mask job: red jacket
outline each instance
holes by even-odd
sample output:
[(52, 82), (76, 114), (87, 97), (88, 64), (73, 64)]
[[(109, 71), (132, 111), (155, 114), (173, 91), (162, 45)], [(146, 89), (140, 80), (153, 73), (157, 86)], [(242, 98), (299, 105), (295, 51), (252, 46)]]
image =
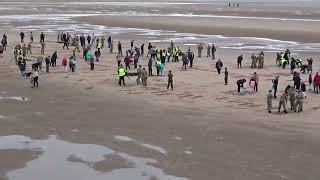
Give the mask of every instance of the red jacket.
[(130, 57), (128, 56), (126, 56), (124, 60), (125, 64), (128, 65), (130, 64)]
[(320, 85), (320, 75), (315, 75), (314, 80), (314, 84), (316, 85)]

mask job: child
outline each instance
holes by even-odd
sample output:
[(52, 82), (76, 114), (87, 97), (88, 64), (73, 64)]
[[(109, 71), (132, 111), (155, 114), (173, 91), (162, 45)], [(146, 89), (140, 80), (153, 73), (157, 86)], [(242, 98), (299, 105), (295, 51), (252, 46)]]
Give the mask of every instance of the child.
[(167, 88), (168, 90), (170, 85), (173, 92), (173, 75), (170, 69), (168, 76), (168, 83)]
[(254, 78), (251, 78), (249, 83), (250, 89), (251, 87), (251, 92), (254, 93), (255, 91), (256, 82)]
[(100, 51), (96, 50), (94, 54), (95, 54), (96, 60), (98, 62), (101, 55)]

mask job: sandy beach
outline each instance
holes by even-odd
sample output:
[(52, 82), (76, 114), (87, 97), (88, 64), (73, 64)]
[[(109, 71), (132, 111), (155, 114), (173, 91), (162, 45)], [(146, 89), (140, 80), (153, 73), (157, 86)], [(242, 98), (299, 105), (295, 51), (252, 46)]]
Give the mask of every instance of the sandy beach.
[[(82, 53), (77, 53), (77, 67), (75, 73), (64, 72), (61, 61), (65, 55), (71, 56), (73, 48), (62, 50), (62, 44), (56, 43), (56, 32), (46, 32), (46, 43), (45, 56), (52, 55), (53, 51), (58, 51), (58, 66), (50, 69), (49, 73), (39, 72), (39, 88), (30, 88), (30, 79), (22, 79), (13, 59), (13, 46), (19, 42), (19, 31), (2, 30), (9, 36), (8, 48), (0, 59), (0, 179), (9, 180), (75, 179), (80, 180), (120, 179), (151, 180), (207, 180), (216, 179), (261, 180), (269, 179), (276, 180), (299, 180), (303, 179), (318, 180), (320, 176), (318, 169), (320, 164), (319, 121), (319, 95), (308, 90), (304, 104), (304, 112), (296, 113), (291, 111), (287, 114), (277, 112), (279, 98), (273, 100), (273, 113), (268, 114), (266, 108), (266, 95), (271, 86), (271, 80), (279, 74), (278, 97), (282, 94), (286, 86), (293, 83), (289, 68), (283, 69), (275, 66), (275, 50), (266, 50), (265, 55), (265, 67), (261, 69), (250, 69), (252, 53), (258, 54), (262, 49), (237, 49), (217, 47), (216, 55), (229, 70), (229, 84), (224, 86), (223, 73), (218, 76), (215, 66), (216, 61), (206, 57), (195, 58), (193, 67), (183, 71), (181, 61), (166, 63), (163, 76), (153, 76), (148, 78), (148, 87), (136, 85), (136, 77), (126, 78), (126, 86), (119, 88), (117, 70), (116, 53), (110, 54), (107, 48), (102, 49), (102, 59), (95, 64), (95, 69), (91, 71), (90, 66), (82, 57)], [(133, 17), (102, 15), (87, 17), (74, 17), (81, 28), (83, 24), (109, 26), (107, 27), (135, 28), (172, 31), (176, 33), (188, 33), (234, 37), (244, 36), (275, 39), (300, 43), (299, 51), (292, 51), (292, 56), (303, 59), (306, 64), (306, 59), (312, 57), (314, 61), (313, 68), (315, 72), (320, 70), (319, 64), (320, 53), (316, 50), (305, 48), (307, 44), (315, 48), (318, 41), (319, 22), (300, 22), (298, 27), (295, 21), (243, 19), (196, 17), (151, 17), (137, 16)], [(103, 35), (112, 34), (114, 42), (121, 41), (124, 50), (130, 49), (130, 40), (135, 39), (135, 47), (149, 42), (161, 49), (168, 47), (167, 38), (174, 38), (168, 34), (161, 36), (147, 34), (154, 31), (136, 31), (130, 30), (116, 34), (114, 28)], [(236, 81), (241, 78), (250, 79), (255, 71), (260, 75), (259, 92), (238, 95), (236, 91)], [(182, 40), (177, 34), (175, 43), (184, 53), (190, 47), (197, 56), (197, 41), (210, 41), (202, 38)], [(31, 71), (31, 65), (40, 53), (39, 28), (34, 33), (33, 54), (26, 56), (33, 60), (28, 63), (27, 71)], [(166, 90), (168, 70), (174, 73), (174, 91)], [(237, 11), (242, 16), (264, 16), (260, 13), (245, 14), (248, 9), (257, 9), (253, 4)], [(21, 28), (23, 23), (33, 23), (34, 27), (46, 21), (42, 20), (36, 22), (12, 22), (9, 26)], [(240, 53), (244, 55), (243, 68), (237, 69), (236, 60)], [(192, 5), (190, 10), (198, 8), (207, 14), (205, 5)], [(272, 7), (265, 8), (264, 17), (272, 17)], [(298, 18), (284, 12), (273, 17)], [(139, 62), (143, 67), (147, 66), (148, 58), (144, 55)], [(301, 74), (302, 81), (308, 84), (308, 74)], [(316, 18), (317, 14), (313, 13), (302, 18)], [(310, 7), (301, 7), (302, 12), (310, 10)], [(231, 14), (227, 10), (217, 15)], [(76, 29), (73, 34), (79, 33), (82, 29)], [(282, 8), (292, 11), (292, 7)], [(219, 8), (223, 5), (210, 5)], [(203, 54), (207, 53), (205, 44)], [(87, 29), (91, 32), (102, 31)], [(130, 6), (123, 5), (124, 10)], [(135, 68), (128, 72), (136, 72)]]

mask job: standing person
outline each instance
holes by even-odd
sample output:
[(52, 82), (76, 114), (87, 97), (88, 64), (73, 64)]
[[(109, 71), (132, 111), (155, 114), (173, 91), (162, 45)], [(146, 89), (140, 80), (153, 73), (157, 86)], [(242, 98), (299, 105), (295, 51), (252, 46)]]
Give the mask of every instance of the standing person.
[(142, 66), (140, 64), (137, 70), (137, 78), (136, 82), (137, 80), (137, 85), (139, 85), (141, 81), (142, 75), (142, 68), (141, 70)]
[(41, 31), (40, 38), (40, 43), (44, 42), (42, 43), (44, 43), (45, 39), (45, 34), (42, 32)]
[(312, 90), (311, 86), (313, 81), (312, 77), (312, 73), (310, 73), (309, 76), (309, 81), (308, 79), (309, 85), (309, 90)]
[(257, 93), (258, 91), (258, 85), (259, 77), (257, 73), (255, 71), (253, 77), (253, 78), (255, 81), (255, 87), (254, 88)]
[(25, 78), (26, 65), (26, 61), (24, 59), (21, 63), (20, 67), (21, 77), (24, 78)]
[(96, 47), (97, 49), (100, 53), (101, 55), (101, 49), (103, 48), (102, 41), (101, 42), (98, 38), (96, 41)]
[(220, 75), (222, 67), (223, 67), (223, 64), (221, 60), (219, 58), (217, 62), (216, 61), (216, 66), (215, 64), (218, 74)]
[(36, 68), (35, 70), (34, 68), (32, 75), (33, 82), (33, 86), (31, 87), (35, 88), (33, 87), (38, 87), (39, 86), (38, 79), (39, 79), (39, 75)]
[(34, 38), (32, 30), (29, 34), (30, 39), (30, 43), (33, 43)]
[(155, 64), (157, 71), (157, 76), (161, 75), (160, 74), (160, 72), (161, 64), (162, 64), (160, 58), (157, 58)]
[(112, 54), (113, 53), (114, 43), (115, 42), (111, 41), (110, 46), (110, 54)]
[(229, 84), (228, 83), (228, 73), (229, 75), (227, 68), (225, 68), (225, 73), (224, 71), (225, 77), (224, 76), (225, 85)]
[(120, 87), (123, 83), (123, 86), (125, 86), (125, 81), (124, 77), (126, 76), (126, 70), (123, 68), (122, 63), (118, 69), (119, 83)]
[(88, 34), (87, 39), (88, 45), (91, 44), (91, 40), (92, 38), (90, 34)]
[(296, 67), (296, 60), (293, 58), (291, 58), (290, 68), (290, 72), (292, 75)]
[(91, 42), (91, 43), (93, 46), (96, 42), (96, 37), (94, 33), (92, 33), (91, 39), (92, 37)]
[(318, 94), (319, 94), (320, 86), (320, 75), (317, 73), (319, 72), (317, 72), (313, 80), (315, 92)]
[(298, 94), (296, 96), (296, 102), (294, 112), (299, 112), (303, 111), (303, 102), (305, 97), (302, 91), (303, 90), (299, 90)]
[(295, 73), (293, 77), (294, 85), (294, 87), (298, 90), (300, 90), (300, 86), (301, 80), (299, 73)]
[(251, 68), (257, 68), (257, 57), (253, 54), (252, 53), (251, 59), (252, 63), (251, 61)]
[(133, 50), (134, 44), (134, 40), (132, 40), (130, 44), (131, 50)]
[(240, 79), (236, 82), (237, 86), (237, 91), (239, 95), (240, 93), (241, 87), (244, 87), (244, 83), (247, 81), (244, 79)]
[(210, 44), (208, 44), (207, 49), (207, 57), (211, 57), (210, 50), (211, 52), (211, 48)]
[(110, 35), (107, 40), (108, 44), (108, 48), (111, 48), (111, 44), (112, 40)]
[(186, 69), (185, 70), (187, 69), (188, 62), (189, 64), (188, 58), (186, 54), (183, 54), (182, 57), (182, 63), (183, 61), (182, 69)]
[(313, 63), (313, 59), (311, 58), (306, 60), (308, 61), (308, 65), (307, 69), (308, 73), (312, 73), (312, 69), (314, 69), (312, 67)]
[(193, 66), (194, 54), (195, 53), (191, 52), (189, 54), (188, 52), (188, 57), (190, 64), (190, 68), (194, 67)]
[(145, 55), (144, 54), (144, 44), (142, 44), (140, 50), (141, 48), (141, 56)]
[(46, 45), (44, 41), (42, 41), (41, 44), (41, 55), (44, 55), (45, 47)]
[(65, 56), (62, 60), (62, 66), (63, 66), (66, 73), (68, 72), (67, 65), (67, 56)]
[(81, 47), (85, 47), (85, 38), (83, 34), (81, 34), (80, 39), (80, 43)]
[(170, 45), (172, 49), (174, 48), (174, 44), (173, 40), (171, 40)]
[(120, 40), (118, 43), (118, 55), (119, 53), (122, 57), (123, 55), (122, 50), (122, 46)]
[(153, 76), (152, 71), (152, 66), (153, 62), (152, 64), (152, 58), (150, 58), (148, 62), (148, 74), (149, 76)]
[(268, 113), (271, 113), (272, 107), (272, 90), (269, 90), (269, 92), (267, 96), (267, 107)]
[(32, 43), (30, 41), (27, 48), (27, 54), (32, 54)]
[(148, 47), (148, 51), (147, 56), (148, 57), (150, 53), (151, 55), (151, 52), (152, 46), (150, 42), (149, 41)]
[(242, 68), (243, 55), (241, 54), (242, 55), (238, 56), (237, 61), (238, 68)]
[(211, 52), (212, 56), (212, 59), (215, 59), (215, 55), (216, 49), (214, 44), (212, 44)]
[(118, 69), (120, 67), (121, 63), (121, 55), (119, 54), (116, 55), (116, 60), (118, 65)]
[(139, 61), (139, 56), (137, 52), (136, 55), (135, 53), (133, 57), (134, 65), (134, 69), (136, 69), (138, 65)]
[(63, 34), (63, 41), (64, 45), (63, 46), (63, 50), (66, 46), (67, 49), (70, 49), (68, 47), (69, 39), (66, 34)]
[(297, 90), (292, 86), (291, 86), (288, 91), (289, 96), (290, 106), (291, 108), (289, 109), (294, 110), (295, 106), (296, 96)]
[(129, 70), (131, 69), (130, 64), (131, 60), (128, 54), (127, 54), (125, 58), (124, 57), (124, 61), (126, 68), (126, 70), (130, 69)]
[(277, 90), (278, 84), (279, 76), (276, 76), (272, 81), (272, 87), (274, 91), (274, 98), (277, 98), (276, 93), (277, 95)]
[(71, 72), (75, 72), (76, 62), (73, 56), (72, 55), (69, 59), (69, 67), (71, 70)]
[(98, 62), (100, 58), (101, 54), (97, 49), (94, 53), (94, 54), (96, 58), (97, 63)]
[(58, 58), (57, 53), (57, 51), (56, 51), (52, 54), (51, 59), (51, 65), (52, 67), (56, 67), (56, 62)]
[(101, 49), (105, 47), (105, 39), (103, 35), (101, 38)]
[(46, 68), (46, 73), (49, 73), (49, 67), (51, 62), (50, 61), (50, 56), (49, 56), (45, 58)]
[(284, 111), (282, 112), (287, 113), (287, 95), (288, 94), (284, 93), (283, 94), (280, 98), (278, 110), (279, 114), (280, 113), (282, 106), (284, 110)]
[(90, 63), (90, 69), (91, 71), (94, 70), (94, 59), (92, 55), (90, 57), (90, 53), (91, 51), (86, 54), (89, 54), (87, 58), (88, 58), (88, 60)]
[(42, 71), (43, 57), (42, 56), (38, 56), (37, 58), (37, 62), (39, 70), (40, 71)]
[(22, 32), (20, 33), (21, 43), (25, 43), (24, 42), (25, 35), (24, 32)]
[(25, 44), (24, 44), (22, 48), (22, 55), (25, 57), (27, 54), (27, 48)]
[(169, 70), (168, 77), (168, 81), (167, 88), (168, 90), (170, 86), (172, 91), (173, 91), (173, 75), (171, 70)]
[(201, 43), (198, 45), (198, 57), (201, 57), (202, 55), (203, 47)]
[(143, 86), (147, 86), (147, 82), (148, 74), (145, 68), (143, 68), (141, 73), (142, 75), (142, 84)]

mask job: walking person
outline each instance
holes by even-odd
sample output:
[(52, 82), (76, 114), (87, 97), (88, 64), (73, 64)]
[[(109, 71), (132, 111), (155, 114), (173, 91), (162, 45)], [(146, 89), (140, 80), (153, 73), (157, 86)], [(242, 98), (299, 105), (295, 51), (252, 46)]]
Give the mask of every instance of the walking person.
[(194, 57), (194, 53), (193, 52), (189, 52), (188, 54), (188, 58), (190, 63), (190, 66), (188, 67), (192, 68), (193, 66)]
[(148, 62), (148, 74), (149, 76), (153, 76), (152, 72), (152, 68), (153, 62), (152, 64), (152, 59), (151, 56)]
[(147, 82), (148, 74), (145, 68), (143, 68), (141, 73), (142, 75), (142, 84), (143, 86), (147, 86)]
[(220, 75), (222, 67), (223, 67), (223, 64), (221, 60), (219, 58), (217, 62), (216, 61), (216, 66), (215, 64), (218, 74), (219, 75)]
[(168, 77), (168, 81), (167, 88), (168, 90), (170, 86), (172, 91), (173, 91), (173, 75), (171, 70), (169, 70)]
[(56, 62), (58, 58), (57, 53), (57, 51), (56, 51), (52, 54), (51, 59), (51, 65), (52, 67), (56, 67)]
[(201, 57), (202, 55), (203, 47), (201, 43), (198, 45), (198, 57)]
[(144, 44), (142, 44), (140, 48), (141, 50), (141, 56), (145, 55), (144, 54)]
[(120, 40), (118, 43), (118, 55), (119, 53), (122, 57), (123, 55), (122, 50), (122, 46)]
[(314, 86), (314, 87), (316, 94), (319, 94), (320, 88), (320, 75), (317, 73), (319, 72), (317, 72), (313, 80)]
[(24, 42), (25, 35), (23, 31), (22, 33), (21, 31), (20, 36), (21, 43), (25, 43)]
[(112, 40), (110, 43), (110, 54), (112, 54), (113, 53), (114, 43)]
[(40, 43), (44, 43), (45, 39), (45, 34), (42, 32), (41, 31), (40, 38)]
[(255, 84), (254, 89), (257, 93), (258, 91), (258, 87), (259, 77), (257, 73), (255, 72), (254, 71), (253, 79), (255, 80)]
[(287, 95), (288, 94), (284, 93), (283, 94), (280, 98), (278, 110), (279, 114), (283, 106), (283, 112), (286, 113), (287, 113)]

